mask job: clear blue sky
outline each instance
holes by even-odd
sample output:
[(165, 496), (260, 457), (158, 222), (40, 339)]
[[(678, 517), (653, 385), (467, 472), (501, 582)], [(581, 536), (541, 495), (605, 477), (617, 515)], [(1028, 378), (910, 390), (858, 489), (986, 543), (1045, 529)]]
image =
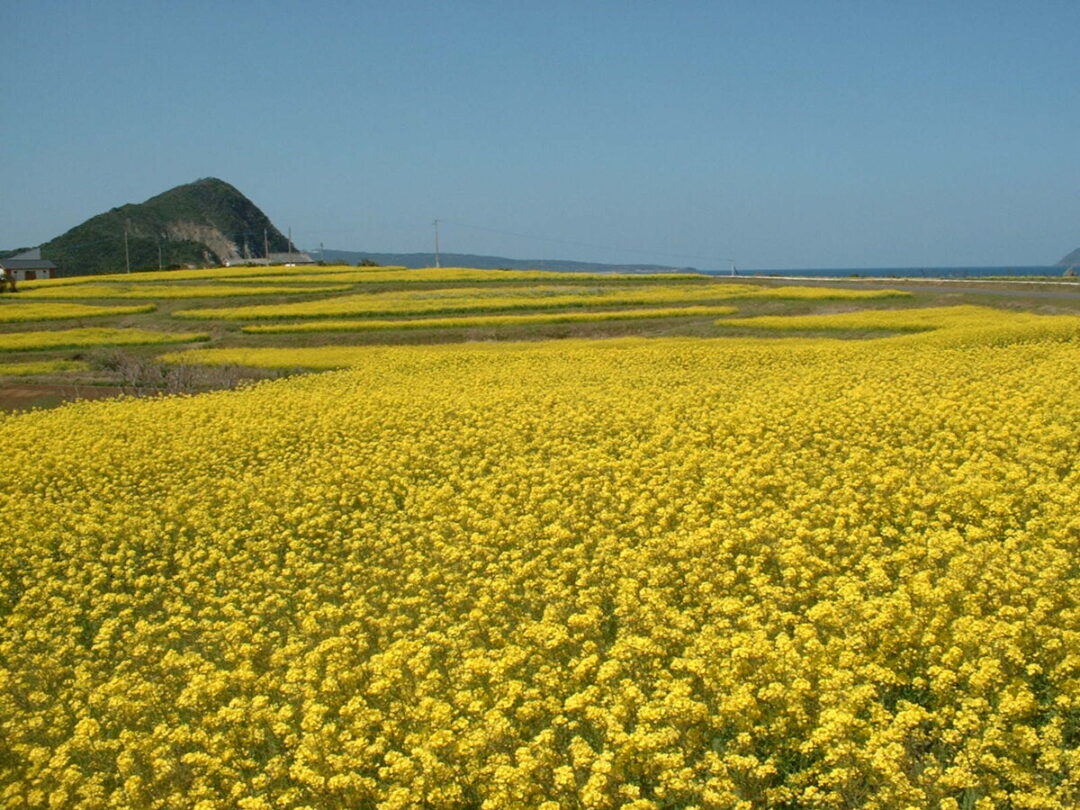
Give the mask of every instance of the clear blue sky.
[(213, 2), (0, 0), (3, 131), (0, 140), (0, 248), (39, 244), (101, 211), (201, 177), (218, 176), (242, 190), (302, 246), (378, 251), (429, 251), (434, 217), (444, 218), (442, 249), (525, 258), (571, 258), (721, 267), (729, 256), (746, 268), (1048, 264), (1080, 244), (1080, 3), (1075, 0), (891, 2), (634, 2), (416, 2)]

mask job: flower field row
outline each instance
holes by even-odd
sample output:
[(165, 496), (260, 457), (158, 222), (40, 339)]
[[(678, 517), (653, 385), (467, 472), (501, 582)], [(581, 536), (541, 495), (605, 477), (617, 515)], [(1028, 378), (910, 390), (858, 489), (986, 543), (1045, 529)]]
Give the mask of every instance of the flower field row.
[[(248, 346), (242, 347), (194, 348), (162, 354), (158, 358), (161, 362), (187, 365), (230, 366), (285, 370), (306, 370), (321, 371), (364, 367), (372, 360), (376, 348), (364, 345), (323, 345), (321, 346), (281, 347)], [(735, 339), (723, 339), (724, 345), (744, 350), (750, 347), (766, 348), (775, 341), (764, 339)], [(820, 340), (805, 343), (829, 344), (829, 341)]]
[[(960, 345), (971, 346), (1005, 344), (1045, 339), (1066, 339), (1080, 336), (1080, 316), (1060, 315), (1039, 315), (981, 307), (940, 307), (918, 309), (861, 311), (823, 316), (764, 316), (756, 318), (724, 318), (716, 322), (717, 326), (759, 329), (764, 332), (824, 331), (917, 332), (888, 340), (940, 346)], [(237, 347), (199, 348), (164, 354), (160, 359), (164, 362), (221, 366), (239, 365), (256, 368), (325, 370), (347, 368), (363, 364), (371, 351), (367, 346), (338, 346), (286, 347)], [(477, 316), (465, 318), (371, 321), (316, 321), (287, 324), (244, 327), (243, 331), (251, 333), (274, 333), (367, 330), (459, 326), (498, 326), (501, 316)], [(717, 338), (733, 345), (767, 347), (772, 339)], [(503, 316), (507, 323), (524, 323), (526, 318), (544, 318), (543, 316)], [(661, 311), (676, 313), (710, 309), (705, 306)], [(580, 313), (581, 321), (593, 321), (598, 313)], [(828, 339), (809, 341), (799, 338), (800, 344), (829, 343)]]
[(362, 316), (373, 315), (417, 315), (443, 313), (561, 308), (594, 306), (645, 305), (656, 303), (692, 302), (722, 298), (722, 293), (705, 286), (677, 286), (626, 290), (598, 287), (585, 289), (550, 285), (525, 288), (495, 288), (449, 288), (433, 290), (362, 293), (299, 303), (185, 310), (174, 312), (175, 317), (197, 319), (249, 320)]
[(552, 285), (508, 289), (487, 287), (364, 293), (296, 303), (182, 310), (173, 314), (177, 317), (195, 319), (252, 320), (392, 315), (418, 315), (443, 313), (584, 307), (629, 306), (720, 301), (743, 297), (789, 299), (870, 300), (905, 296), (909, 294), (890, 290), (873, 291), (795, 287), (772, 288), (738, 284), (710, 283), (701, 284), (653, 285), (637, 288), (595, 286), (590, 288)]
[(62, 286), (93, 284), (167, 283), (183, 281), (224, 281), (235, 283), (315, 282), (320, 283), (413, 283), (476, 282), (480, 283), (553, 281), (610, 282), (615, 280), (633, 282), (671, 282), (697, 280), (708, 280), (707, 276), (694, 273), (576, 273), (530, 270), (489, 270), (470, 268), (434, 268), (408, 269), (400, 267), (305, 266), (300, 267), (258, 266), (166, 271), (146, 271), (133, 274), (121, 273), (31, 281), (20, 284), (20, 289), (31, 290), (51, 289)]
[(739, 297), (787, 300), (817, 301), (840, 300), (875, 300), (912, 297), (910, 292), (890, 289), (856, 289), (822, 286), (755, 286), (751, 290), (740, 293)]
[(322, 294), (350, 290), (350, 285), (337, 284), (318, 286), (290, 286), (279, 284), (256, 285), (252, 284), (129, 284), (115, 283), (111, 284), (84, 284), (32, 289), (21, 292), (19, 297), (29, 299), (68, 299), (72, 298), (115, 299), (129, 299), (224, 298), (263, 295), (303, 295)]
[(0, 417), (0, 739), (0, 804), (6, 807), (392, 808), (537, 807), (1074, 808), (1080, 801), (1080, 345), (1070, 340), (951, 347), (896, 341), (708, 340), (681, 338), (422, 347), (358, 347), (353, 370), (292, 378), (196, 397), (74, 404), (57, 411)]
[[(532, 282), (544, 281), (561, 283), (574, 282), (638, 282), (645, 283), (660, 282), (664, 283), (697, 281), (708, 282), (710, 277), (701, 274), (683, 273), (646, 274), (642, 273), (572, 273), (552, 271), (524, 270), (499, 270), (464, 268), (432, 268), (414, 269), (392, 268), (332, 268), (321, 268), (320, 273), (290, 277), (295, 281), (326, 281), (332, 283), (419, 283), (430, 284), (468, 282), (483, 283)], [(248, 281), (255, 283), (276, 280), (272, 277), (253, 278)]]
[(858, 332), (936, 333), (909, 335), (906, 339), (921, 342), (1004, 342), (1080, 336), (1080, 315), (1042, 315), (1021, 311), (996, 309), (977, 306), (954, 306), (914, 309), (864, 310), (824, 315), (762, 316), (747, 318), (727, 318), (716, 322), (720, 326), (776, 332)]
[(189, 332), (163, 332), (130, 328), (78, 328), (78, 329), (13, 332), (0, 333), (0, 352), (12, 352), (100, 346), (141, 345), (196, 342), (208, 339), (207, 333)]
[(155, 305), (151, 304), (132, 306), (99, 306), (69, 303), (0, 303), (0, 322), (8, 323), (110, 316), (151, 312), (155, 309)]
[[(272, 277), (279, 281), (286, 281), (295, 276), (319, 276), (323, 274), (364, 269), (345, 266), (310, 267), (260, 266), (236, 266), (215, 268), (162, 271), (141, 271), (133, 273), (116, 273), (65, 277), (24, 282), (19, 284), (19, 290), (42, 289), (82, 284), (164, 282), (168, 283), (180, 281), (236, 281), (251, 278)], [(405, 268), (376, 267), (371, 270), (384, 271)]]
[(332, 321), (318, 320), (294, 323), (244, 326), (242, 332), (260, 334), (343, 331), (372, 331), (447, 328), (484, 328), (488, 327), (575, 323), (585, 323), (679, 317), (697, 317), (729, 314), (736, 311), (732, 306), (688, 306), (652, 309), (550, 313), (439, 318)]
[(57, 360), (47, 360), (49, 361), (31, 362), (0, 363), (0, 376), (27, 376), (68, 371), (78, 371), (88, 369), (88, 364), (81, 361)]

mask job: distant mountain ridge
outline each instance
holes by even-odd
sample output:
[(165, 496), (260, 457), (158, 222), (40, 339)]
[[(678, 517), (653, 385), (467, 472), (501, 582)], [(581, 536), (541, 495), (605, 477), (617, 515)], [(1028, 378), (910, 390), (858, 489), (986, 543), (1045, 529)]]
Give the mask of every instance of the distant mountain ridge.
[[(132, 270), (197, 266), (216, 266), (296, 249), (266, 215), (235, 187), (217, 178), (205, 178), (170, 189), (139, 204), (126, 204), (97, 215), (40, 246), (42, 258), (55, 262), (63, 276), (123, 272), (129, 261)], [(697, 272), (695, 268), (650, 264), (586, 262), (562, 259), (513, 259), (508, 257), (472, 254), (440, 253), (439, 262), (442, 266), (462, 266), (483, 269), (532, 269), (567, 272)], [(311, 255), (331, 263), (354, 264), (366, 259), (380, 264), (414, 268), (435, 266), (435, 253), (379, 253), (367, 251), (310, 250)], [(1059, 267), (1080, 267), (1080, 247), (1056, 262)], [(0, 259), (28, 249), (24, 247), (16, 250), (0, 250)]]
[(63, 276), (123, 272), (128, 264), (125, 254), (125, 231), (127, 235), (127, 252), (132, 270), (162, 267), (197, 266), (216, 266), (248, 256), (262, 257), (267, 247), (271, 253), (289, 251), (288, 240), (259, 208), (233, 186), (217, 178), (204, 178), (171, 189), (138, 204), (127, 204), (94, 216), (63, 234), (41, 245), (42, 257), (55, 262)]
[(1080, 248), (1078, 248), (1071, 252), (1061, 259), (1057, 264), (1057, 266), (1066, 267), (1066, 268), (1080, 265)]
[[(439, 263), (444, 267), (464, 267), (480, 269), (529, 269), (564, 272), (696, 272), (695, 268), (645, 264), (613, 264), (564, 260), (514, 259), (496, 256), (452, 253), (439, 253)], [(432, 267), (436, 265), (435, 253), (378, 253), (363, 251), (328, 250), (307, 250), (314, 259), (322, 258), (329, 264), (355, 264), (366, 259), (382, 265), (411, 268)]]

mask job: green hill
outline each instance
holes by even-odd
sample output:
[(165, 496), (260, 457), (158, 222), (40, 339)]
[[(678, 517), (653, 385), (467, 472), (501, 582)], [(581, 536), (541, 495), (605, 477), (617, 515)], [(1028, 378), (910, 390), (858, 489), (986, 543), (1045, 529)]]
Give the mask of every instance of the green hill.
[(262, 257), (267, 243), (271, 253), (289, 250), (288, 241), (259, 208), (230, 184), (215, 178), (205, 178), (169, 190), (139, 204), (127, 204), (95, 216), (41, 246), (43, 258), (54, 261), (63, 276), (121, 272), (125, 269), (125, 230), (131, 270), (154, 268), (163, 267), (212, 266), (247, 256)]

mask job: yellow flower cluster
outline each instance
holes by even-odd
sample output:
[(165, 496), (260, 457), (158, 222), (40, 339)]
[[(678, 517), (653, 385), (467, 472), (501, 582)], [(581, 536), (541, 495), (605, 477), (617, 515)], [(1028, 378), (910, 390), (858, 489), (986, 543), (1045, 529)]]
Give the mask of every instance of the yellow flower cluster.
[(145, 271), (132, 274), (120, 273), (32, 281), (20, 284), (20, 289), (37, 289), (93, 283), (169, 282), (201, 280), (223, 280), (262, 283), (266, 282), (389, 283), (412, 283), (530, 281), (665, 281), (706, 280), (707, 276), (694, 273), (671, 273), (657, 274), (575, 273), (529, 270), (489, 270), (470, 268), (433, 268), (409, 269), (395, 266), (357, 267), (337, 265), (292, 267), (276, 266), (236, 267), (167, 271)]
[(173, 313), (176, 317), (198, 319), (250, 320), (391, 315), (419, 315), (439, 313), (668, 304), (719, 301), (744, 297), (788, 299), (794, 298), (858, 300), (905, 296), (909, 293), (887, 290), (860, 290), (786, 287), (774, 288), (749, 285), (712, 282), (693, 284), (652, 284), (640, 287), (630, 287), (617, 285), (588, 287), (545, 285), (506, 288), (486, 287), (361, 293), (298, 303), (184, 310)]
[(85, 370), (89, 367), (87, 363), (79, 361), (55, 360), (32, 362), (0, 363), (0, 376), (26, 376), (68, 371)]
[(84, 284), (32, 289), (19, 293), (23, 298), (46, 299), (90, 298), (97, 299), (167, 299), (190, 298), (217, 298), (262, 295), (306, 295), (322, 293), (340, 292), (350, 289), (350, 285), (294, 286), (263, 284), (132, 284), (111, 283), (107, 284)]
[(12, 303), (0, 305), (0, 322), (22, 322), (136, 314), (150, 312), (155, 309), (155, 305), (151, 304), (131, 306), (100, 306), (70, 303)]
[(933, 335), (909, 335), (905, 339), (920, 342), (1010, 342), (1033, 339), (1070, 337), (1080, 335), (1080, 315), (1041, 315), (1028, 312), (976, 306), (952, 306), (915, 309), (865, 310), (823, 315), (769, 316), (724, 319), (716, 322), (720, 326), (782, 332), (804, 332), (937, 333)]
[[(693, 273), (636, 274), (626, 273), (572, 273), (553, 271), (525, 270), (502, 270), (463, 268), (432, 268), (414, 269), (392, 268), (352, 268), (345, 270), (334, 268), (335, 272), (328, 272), (326, 267), (316, 274), (297, 276), (291, 280), (361, 283), (424, 283), (429, 284), (463, 282), (489, 283), (546, 281), (551, 282), (664, 282), (709, 281), (709, 276)], [(252, 281), (275, 280), (268, 279), (252, 279)]]
[(328, 320), (316, 320), (296, 323), (244, 326), (241, 331), (249, 333), (273, 333), (400, 330), (438, 328), (481, 328), (505, 326), (604, 322), (608, 321), (682, 317), (702, 317), (727, 314), (737, 311), (732, 306), (687, 306), (652, 309), (527, 314), (413, 319), (355, 320), (344, 321)]
[(910, 292), (891, 289), (854, 289), (825, 286), (777, 286), (773, 287), (757, 287), (752, 291), (741, 297), (815, 301), (834, 300), (874, 300), (912, 297)]
[(1080, 345), (1067, 340), (949, 347), (892, 341), (708, 340), (688, 338), (365, 348), (353, 370), (267, 382), (238, 391), (159, 399), (85, 403), (0, 420), (0, 796), (2, 807), (291, 808), (843, 808), (1076, 808), (1080, 799)]
[(0, 333), (0, 352), (10, 352), (103, 346), (166, 344), (194, 342), (208, 339), (209, 334), (193, 332), (163, 332), (130, 328), (78, 328), (77, 329), (10, 332)]
[[(765, 316), (750, 318), (727, 318), (716, 321), (717, 325), (783, 333), (799, 331), (865, 331), (873, 335), (892, 332), (917, 332), (890, 338), (889, 342), (912, 342), (924, 345), (990, 345), (1050, 339), (1058, 340), (1080, 336), (1080, 316), (1035, 314), (979, 307), (941, 307), (915, 310), (862, 311), (824, 316)], [(164, 362), (221, 366), (239, 365), (257, 368), (322, 370), (346, 368), (365, 364), (371, 350), (366, 346), (332, 345), (297, 347), (244, 347), (198, 348), (164, 354), (159, 358)], [(242, 331), (250, 333), (280, 333), (436, 327), (496, 325), (501, 317), (519, 324), (542, 315), (524, 315), (378, 321), (317, 321), (288, 324), (243, 327)], [(770, 339), (724, 339), (730, 345), (768, 347)], [(601, 312), (579, 313), (581, 321), (594, 321)], [(800, 345), (829, 343), (828, 338), (809, 341), (799, 337)], [(707, 307), (687, 307), (686, 312), (711, 309)]]
[[(52, 279), (44, 279), (19, 283), (19, 290), (45, 289), (61, 286), (104, 283), (126, 283), (194, 281), (240, 280), (252, 278), (271, 277), (266, 280), (288, 281), (295, 277), (319, 276), (323, 274), (357, 270), (348, 266), (306, 267), (263, 266), (245, 267), (227, 267), (165, 271), (145, 271), (64, 277)], [(370, 269), (381, 271), (404, 268), (379, 267)]]

